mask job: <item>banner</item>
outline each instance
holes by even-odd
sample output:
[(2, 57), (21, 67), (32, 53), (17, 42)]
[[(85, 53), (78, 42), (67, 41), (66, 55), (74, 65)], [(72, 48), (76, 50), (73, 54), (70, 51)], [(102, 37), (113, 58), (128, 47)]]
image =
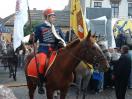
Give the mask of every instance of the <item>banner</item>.
[(14, 24), (14, 29), (13, 38), (13, 42), (14, 50), (16, 50), (16, 48), (20, 46), (23, 38), (24, 36), (24, 32), (23, 28), (26, 23), (28, 20), (28, 4), (27, 0), (17, 0), (16, 3), (16, 10)]
[(78, 36), (80, 40), (84, 39), (87, 35), (88, 33), (86, 24), (84, 15), (83, 15), (81, 6), (80, 1), (81, 0), (71, 0), (71, 4), (70, 19), (70, 28), (73, 29), (73, 30), (77, 36)]

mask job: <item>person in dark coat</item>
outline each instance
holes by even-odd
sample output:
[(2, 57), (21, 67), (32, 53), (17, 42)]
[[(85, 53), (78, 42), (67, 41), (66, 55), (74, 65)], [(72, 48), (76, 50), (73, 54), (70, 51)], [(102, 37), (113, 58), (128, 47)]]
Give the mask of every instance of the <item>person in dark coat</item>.
[(121, 48), (121, 56), (117, 62), (115, 64), (114, 69), (113, 78), (115, 82), (115, 86), (116, 98), (119, 99), (125, 99), (126, 89), (127, 91), (128, 82), (131, 70), (131, 57), (128, 53), (129, 47), (125, 45), (124, 44)]

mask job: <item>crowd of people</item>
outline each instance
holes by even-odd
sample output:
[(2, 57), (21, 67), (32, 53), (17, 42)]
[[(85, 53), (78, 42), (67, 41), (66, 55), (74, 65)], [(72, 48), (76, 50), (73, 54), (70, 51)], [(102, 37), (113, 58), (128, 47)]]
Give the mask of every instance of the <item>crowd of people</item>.
[[(86, 82), (89, 83), (88, 90), (89, 88), (89, 91), (96, 94), (101, 92), (104, 91), (106, 90), (104, 89), (110, 88), (115, 89), (115, 91), (117, 99), (125, 99), (125, 96), (127, 88), (132, 89), (132, 70), (131, 72), (132, 68), (132, 50), (126, 45), (124, 45), (120, 48), (109, 49), (109, 51), (111, 54), (111, 58), (109, 62), (110, 66), (109, 70), (106, 72), (100, 72), (95, 65), (94, 68), (90, 69), (89, 70), (89, 74), (86, 76), (90, 76), (88, 78), (90, 77), (90, 80)], [(78, 80), (74, 81), (78, 83)]]

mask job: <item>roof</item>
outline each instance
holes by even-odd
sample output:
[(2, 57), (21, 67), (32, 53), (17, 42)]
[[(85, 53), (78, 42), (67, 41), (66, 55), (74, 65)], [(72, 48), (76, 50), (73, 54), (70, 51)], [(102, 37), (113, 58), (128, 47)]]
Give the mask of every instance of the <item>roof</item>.
[(16, 14), (11, 14), (13, 15), (8, 16), (2, 20), (4, 21), (3, 22), (5, 26), (10, 26), (14, 25), (14, 15)]
[(65, 26), (67, 27), (70, 26), (70, 11), (58, 11), (54, 12), (56, 13), (56, 19), (57, 17), (56, 24), (58, 26), (66, 27)]
[[(56, 24), (54, 25), (64, 27), (68, 27), (70, 23), (69, 22), (70, 18), (70, 14), (69, 13), (71, 12), (67, 11), (55, 11), (56, 15), (56, 23), (55, 21)], [(43, 20), (42, 10), (30, 10), (30, 13), (31, 21), (35, 21), (42, 22)], [(13, 14), (4, 19), (4, 22), (6, 26), (14, 26), (14, 20), (15, 14)]]
[(0, 21), (2, 21), (3, 20), (0, 16)]

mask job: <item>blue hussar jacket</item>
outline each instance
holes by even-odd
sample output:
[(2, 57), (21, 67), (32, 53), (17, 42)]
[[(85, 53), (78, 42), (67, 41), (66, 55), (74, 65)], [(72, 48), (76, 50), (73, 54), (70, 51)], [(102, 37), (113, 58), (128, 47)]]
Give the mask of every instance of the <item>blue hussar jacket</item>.
[[(38, 52), (41, 52), (48, 53), (49, 47), (50, 47), (55, 50), (57, 49), (57, 47), (59, 40), (57, 39), (56, 38), (52, 32), (51, 27), (52, 26), (48, 26), (46, 23), (42, 23), (44, 24), (41, 24), (35, 27), (35, 41), (36, 43), (39, 39), (39, 45)], [(64, 33), (62, 33), (61, 29), (59, 27), (55, 27), (56, 31), (58, 34), (59, 35), (64, 39)]]

